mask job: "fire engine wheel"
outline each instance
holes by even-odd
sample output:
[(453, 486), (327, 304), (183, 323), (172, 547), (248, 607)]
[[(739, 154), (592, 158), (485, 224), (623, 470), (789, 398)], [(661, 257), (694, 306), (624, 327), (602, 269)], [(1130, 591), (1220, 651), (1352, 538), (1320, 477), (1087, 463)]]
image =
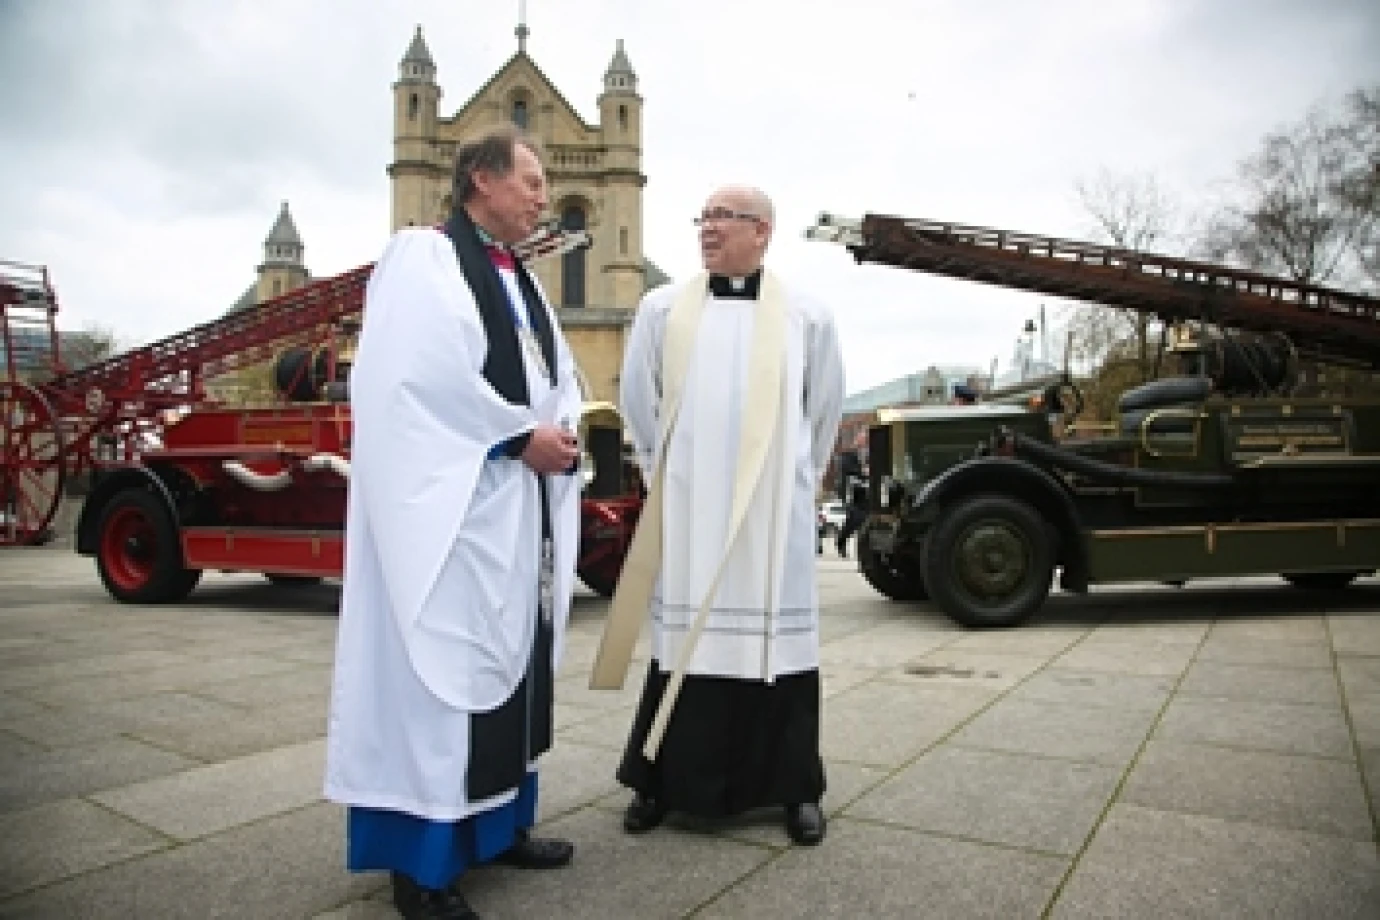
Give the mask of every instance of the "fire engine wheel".
[(49, 402), (39, 390), (23, 383), (3, 382), (0, 386), (0, 461), (0, 545), (37, 545), (48, 541), (52, 535), (51, 524), (60, 503), (64, 483), (63, 440), (60, 423)]
[(103, 509), (98, 531), (97, 566), (102, 581), (111, 595), (123, 603), (159, 604), (181, 601), (193, 590), (201, 576), (200, 570), (188, 570), (184, 565), (176, 524), (170, 511), (158, 496), (142, 488), (131, 488), (116, 494)]
[(894, 557), (874, 551), (870, 537), (870, 522), (864, 522), (857, 535), (856, 545), (860, 572), (871, 587), (888, 599), (901, 602), (925, 601), (929, 596), (921, 573), (916, 565), (898, 565)]
[(1041, 516), (1025, 502), (1001, 495), (979, 495), (960, 501), (945, 511), (929, 535), (925, 557), (925, 578), (932, 600), (954, 620), (969, 627), (1010, 627), (1024, 621), (1042, 606), (1050, 589), (1054, 567), (1053, 541)]

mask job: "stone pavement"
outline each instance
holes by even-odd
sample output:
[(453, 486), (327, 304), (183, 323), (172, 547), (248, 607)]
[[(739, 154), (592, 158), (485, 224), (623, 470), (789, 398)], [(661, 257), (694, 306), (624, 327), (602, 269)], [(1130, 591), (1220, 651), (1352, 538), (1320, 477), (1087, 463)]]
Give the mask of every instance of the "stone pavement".
[[(620, 693), (594, 693), (585, 686), (606, 604), (587, 594), (578, 599), (558, 693), (558, 742), (542, 773), (541, 821), (579, 845), (574, 866), (553, 874), (480, 869), (467, 882), (472, 901), (486, 918), (1043, 917), (1380, 918), (1376, 809), (1380, 801), (1380, 615), (1380, 581), (1341, 594), (1311, 596), (1268, 580), (1166, 589), (1107, 590), (1085, 598), (1057, 597), (1038, 621), (1016, 631), (962, 631), (926, 607), (889, 604), (827, 550), (820, 567), (826, 696), (822, 745), (829, 769), (830, 836), (818, 849), (791, 848), (775, 814), (714, 826), (671, 825), (634, 839), (619, 829), (626, 795), (611, 778), (641, 674)], [(107, 600), (90, 563), (63, 547), (0, 551), (0, 917), (379, 918), (391, 917), (381, 876), (351, 876), (342, 869), (342, 811), (320, 799), (324, 722), (335, 626), (333, 588), (278, 589), (253, 576), (210, 576), (184, 605), (164, 608), (123, 607)]]

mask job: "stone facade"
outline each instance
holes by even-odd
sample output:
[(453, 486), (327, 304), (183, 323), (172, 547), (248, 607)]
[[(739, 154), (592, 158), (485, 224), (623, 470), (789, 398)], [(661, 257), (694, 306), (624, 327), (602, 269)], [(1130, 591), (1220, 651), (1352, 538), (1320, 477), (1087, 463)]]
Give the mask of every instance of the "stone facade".
[[(551, 217), (572, 228), (585, 230), (593, 240), (590, 248), (532, 265), (570, 342), (591, 399), (617, 402), (618, 380), (628, 326), (642, 294), (669, 279), (643, 254), (642, 98), (637, 94), (637, 78), (620, 39), (604, 75), (597, 123), (587, 124), (526, 53), (526, 27), (519, 27), (518, 51), (450, 117), (443, 117), (436, 67), (419, 26), (399, 65), (399, 75), (392, 87), (395, 112), (392, 162), (387, 167), (391, 201), (390, 233), (409, 225), (432, 225), (442, 222), (450, 210), (455, 150), (463, 139), (486, 128), (509, 121), (518, 123), (539, 141), (548, 176)], [(264, 256), (254, 280), (231, 308), (232, 312), (252, 307), (314, 280), (305, 265), (303, 244), (285, 201), (264, 244)], [(234, 399), (256, 395), (267, 369), (258, 367), (207, 382), (215, 397)]]
[(619, 370), (631, 314), (645, 291), (667, 279), (644, 256), (642, 247), (644, 175), (641, 150), (643, 102), (637, 91), (637, 78), (620, 39), (605, 73), (597, 123), (587, 124), (525, 51), (526, 28), (519, 27), (519, 50), (451, 116), (443, 117), (436, 65), (419, 27), (400, 63), (394, 94), (394, 159), (387, 169), (391, 184), (391, 228), (440, 223), (450, 211), (455, 150), (464, 139), (486, 128), (512, 121), (539, 140), (548, 177), (551, 216), (568, 228), (586, 230), (593, 240), (590, 248), (537, 263), (533, 270), (556, 307), (593, 398), (616, 402)]

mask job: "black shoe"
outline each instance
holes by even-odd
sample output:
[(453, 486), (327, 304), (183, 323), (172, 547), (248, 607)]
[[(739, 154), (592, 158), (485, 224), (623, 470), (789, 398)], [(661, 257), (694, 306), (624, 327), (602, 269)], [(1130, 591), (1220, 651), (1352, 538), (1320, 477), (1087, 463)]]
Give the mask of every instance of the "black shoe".
[(818, 805), (813, 803), (807, 803), (786, 807), (786, 828), (789, 836), (797, 844), (811, 846), (816, 845), (822, 841), (825, 835), (826, 821), (824, 814)]
[(392, 872), (393, 903), (404, 920), (478, 920), (479, 916), (468, 904), (462, 895), (452, 888), (439, 890), (424, 888), (402, 873)]
[(666, 809), (655, 799), (637, 793), (625, 811), (624, 822), (624, 829), (630, 833), (641, 833), (652, 830), (662, 822), (667, 813)]
[(555, 839), (532, 838), (526, 830), (519, 831), (517, 841), (512, 847), (497, 857), (496, 862), (521, 868), (532, 869), (550, 869), (563, 867), (573, 859), (574, 845), (567, 841)]

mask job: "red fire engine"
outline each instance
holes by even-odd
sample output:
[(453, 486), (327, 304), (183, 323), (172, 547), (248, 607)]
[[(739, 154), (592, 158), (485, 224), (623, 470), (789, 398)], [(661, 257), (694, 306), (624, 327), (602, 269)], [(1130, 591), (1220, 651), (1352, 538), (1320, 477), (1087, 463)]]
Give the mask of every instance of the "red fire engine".
[[(138, 604), (184, 599), (206, 571), (258, 572), (279, 583), (339, 577), (343, 566), (345, 500), (350, 468), (350, 416), (346, 378), (371, 264), (315, 282), (259, 305), (78, 369), (66, 369), (60, 356), (56, 297), (46, 269), (0, 261), (0, 323), (6, 370), (0, 386), (0, 546), (33, 545), (51, 540), (53, 521), (68, 482), (87, 475), (92, 483), (76, 525), (76, 552), (94, 557), (102, 581), (115, 599)], [(579, 576), (592, 590), (611, 595), (641, 506), (641, 495), (623, 449), (621, 416), (609, 403), (587, 402), (581, 421), (583, 493)], [(245, 409), (219, 403), (208, 395), (205, 380), (270, 360), (278, 397), (272, 404)], [(554, 256), (589, 242), (583, 234), (545, 227), (520, 249), (528, 260)]]

